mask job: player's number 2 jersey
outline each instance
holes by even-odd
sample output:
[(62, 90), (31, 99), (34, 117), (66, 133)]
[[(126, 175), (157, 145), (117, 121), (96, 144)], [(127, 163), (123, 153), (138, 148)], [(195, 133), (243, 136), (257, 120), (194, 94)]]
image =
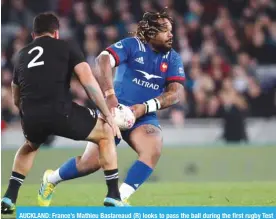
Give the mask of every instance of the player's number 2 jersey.
[(48, 102), (65, 101), (70, 99), (69, 90), (71, 77), (74, 67), (78, 64), (84, 61), (84, 57), (79, 49), (64, 41), (55, 39), (47, 36), (44, 36), (36, 39), (21, 50), (18, 54), (15, 63), (13, 77), (13, 83), (19, 86), (21, 102), (29, 102), (37, 104), (43, 102)]

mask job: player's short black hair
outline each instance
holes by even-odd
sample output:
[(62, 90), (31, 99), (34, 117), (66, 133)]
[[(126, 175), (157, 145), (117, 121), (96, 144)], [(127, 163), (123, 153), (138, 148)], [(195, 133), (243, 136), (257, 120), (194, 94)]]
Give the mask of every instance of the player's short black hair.
[(33, 32), (36, 34), (50, 33), (54, 33), (55, 31), (59, 29), (59, 20), (55, 14), (50, 12), (46, 12), (48, 13), (42, 13), (38, 15), (34, 18), (33, 25)]
[(163, 11), (157, 12), (148, 12), (144, 13), (142, 20), (138, 23), (138, 26), (136, 34), (139, 39), (143, 42), (145, 43), (146, 42), (150, 39), (155, 37), (156, 36), (158, 32), (162, 31), (164, 27), (164, 24), (158, 22), (158, 19), (167, 19), (172, 23), (173, 23), (173, 19), (170, 16), (167, 11), (167, 7), (162, 10)]

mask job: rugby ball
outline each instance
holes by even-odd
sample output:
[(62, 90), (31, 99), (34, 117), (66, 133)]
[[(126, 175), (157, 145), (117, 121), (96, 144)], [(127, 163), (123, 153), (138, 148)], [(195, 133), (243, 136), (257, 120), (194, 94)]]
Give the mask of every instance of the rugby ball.
[(119, 104), (115, 109), (115, 115), (114, 119), (116, 124), (117, 124), (121, 131), (122, 130), (126, 130), (130, 129), (134, 125), (135, 121), (136, 120), (134, 115), (130, 108), (122, 104)]

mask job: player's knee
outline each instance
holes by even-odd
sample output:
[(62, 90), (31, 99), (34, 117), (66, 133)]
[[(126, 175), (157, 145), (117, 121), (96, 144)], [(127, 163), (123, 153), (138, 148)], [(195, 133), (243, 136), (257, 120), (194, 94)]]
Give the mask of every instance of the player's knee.
[(158, 161), (161, 155), (162, 147), (162, 146), (161, 142), (159, 142), (153, 146), (149, 147), (144, 147), (144, 149), (140, 151), (139, 155), (139, 159), (143, 160), (147, 163), (152, 164), (150, 165), (155, 165)]
[(151, 159), (155, 162), (157, 162), (159, 159), (161, 155), (161, 146), (158, 146), (154, 147), (154, 148), (151, 154)]
[(105, 123), (103, 125), (103, 139), (111, 140), (115, 140), (114, 139), (113, 131), (109, 124)]
[(35, 151), (38, 150), (38, 149), (40, 145), (41, 144), (37, 144), (33, 143), (28, 140), (27, 139), (24, 145), (24, 146), (29, 147), (27, 148), (31, 151)]
[(93, 142), (97, 144), (99, 144), (100, 141), (105, 140), (111, 140), (113, 138), (114, 141), (114, 137), (112, 132), (112, 128), (105, 122), (101, 119), (99, 119), (97, 123), (95, 128), (94, 128), (86, 139), (87, 140)]

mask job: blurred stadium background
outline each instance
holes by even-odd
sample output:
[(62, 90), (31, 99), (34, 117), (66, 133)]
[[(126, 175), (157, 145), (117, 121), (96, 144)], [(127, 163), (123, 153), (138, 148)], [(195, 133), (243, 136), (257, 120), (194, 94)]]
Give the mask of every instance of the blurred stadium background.
[[(174, 20), (174, 47), (181, 55), (185, 66), (186, 80), (181, 102), (170, 109), (159, 112), (164, 134), (164, 151), (157, 169), (150, 181), (175, 181), (199, 182), (214, 181), (276, 181), (275, 167), (276, 163), (276, 106), (276, 2), (272, 0), (131, 0), (42, 0), (1, 0), (2, 15), (1, 32), (2, 110), (1, 128), (2, 132), (2, 183), (7, 184), (15, 151), (24, 140), (21, 130), (18, 112), (12, 102), (10, 84), (12, 79), (13, 55), (31, 40), (32, 19), (38, 12), (55, 11), (60, 19), (60, 38), (73, 41), (81, 47), (86, 56), (87, 61), (93, 69), (96, 56), (109, 45), (124, 37), (130, 36), (129, 32), (133, 32), (144, 11), (155, 11), (167, 6)], [(43, 170), (50, 167), (55, 168), (68, 158), (82, 153), (85, 143), (50, 137), (43, 148), (53, 150), (42, 150), (32, 172), (26, 182), (38, 183)], [(121, 174), (125, 174), (128, 167), (135, 158), (135, 154), (123, 144), (119, 151)], [(91, 104), (78, 81), (74, 79), (71, 84), (71, 88), (74, 101), (88, 106)], [(101, 172), (92, 177), (100, 182), (103, 178)], [(91, 177), (80, 179), (89, 182)]]

